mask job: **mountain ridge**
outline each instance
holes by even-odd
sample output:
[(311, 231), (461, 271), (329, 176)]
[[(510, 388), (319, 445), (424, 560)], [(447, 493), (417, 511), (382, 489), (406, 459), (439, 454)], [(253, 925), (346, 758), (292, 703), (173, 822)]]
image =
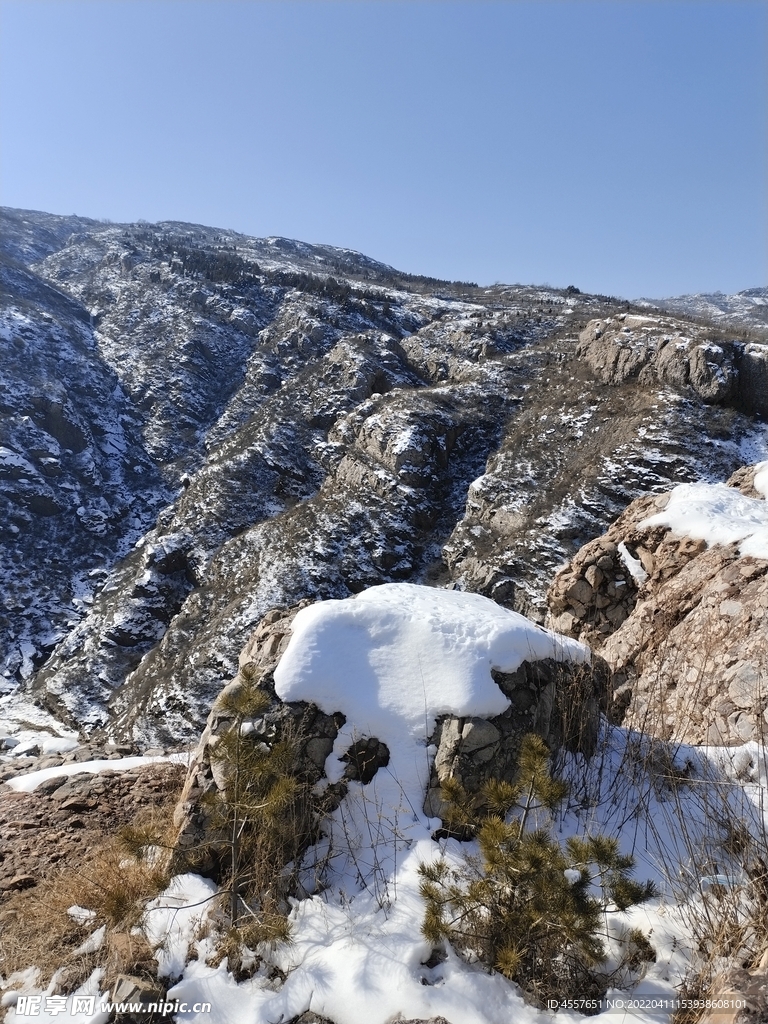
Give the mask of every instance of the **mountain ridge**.
[[(718, 327), (570, 289), (474, 285), (406, 275), (347, 250), (282, 240), (258, 240), (196, 225), (118, 225), (5, 210), (2, 246), (13, 265), (3, 264), (6, 368), (2, 381), (4, 462), (0, 481), (7, 525), (2, 540), (11, 571), (0, 617), (6, 691), (22, 686), (72, 725), (150, 744), (194, 736), (250, 632), (269, 608), (309, 598), (343, 597), (376, 583), (411, 579), (475, 590), (542, 620), (546, 590), (557, 568), (640, 494), (701, 477), (722, 478), (768, 451), (762, 421), (740, 407), (738, 389), (705, 400), (685, 378), (665, 379), (656, 372), (656, 349), (686, 345), (706, 367), (738, 379), (738, 354), (751, 345), (762, 359), (759, 328)], [(621, 349), (648, 350), (643, 377), (600, 380), (578, 338), (600, 320)]]

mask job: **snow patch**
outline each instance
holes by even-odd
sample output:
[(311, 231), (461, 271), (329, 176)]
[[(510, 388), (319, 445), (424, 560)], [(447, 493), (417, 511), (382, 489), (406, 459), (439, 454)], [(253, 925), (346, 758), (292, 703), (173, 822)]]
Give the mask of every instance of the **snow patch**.
[(160, 762), (186, 763), (188, 756), (185, 752), (170, 755), (138, 756), (77, 762), (41, 769), (7, 780), (5, 784), (15, 791), (31, 793), (43, 782), (50, 778), (73, 775), (81, 773), (97, 774), (102, 771), (124, 771), (143, 766)]
[(641, 561), (631, 555), (625, 543), (623, 541), (618, 544), (618, 552), (624, 564), (632, 576), (639, 586), (646, 582), (648, 578), (648, 574), (642, 565)]
[(490, 671), (514, 672), (523, 662), (547, 658), (585, 662), (591, 657), (587, 646), (549, 631), (479, 595), (399, 583), (373, 587), (350, 599), (319, 602), (300, 611), (294, 620), (291, 640), (274, 674), (277, 694), (286, 701), (312, 701), (327, 713), (343, 711), (347, 718), (325, 770), (333, 782), (343, 774), (338, 757), (358, 736), (375, 736), (389, 747), (394, 772), (416, 806), (421, 806), (428, 768), (423, 750), (440, 714), (489, 717), (502, 713), (510, 704), (493, 679)]
[[(667, 526), (674, 533), (704, 541), (709, 545), (738, 543), (740, 554), (768, 560), (768, 501), (745, 496), (735, 489), (722, 484), (681, 484), (671, 492), (669, 503), (664, 510), (642, 521), (638, 527)], [(768, 485), (768, 470), (761, 468), (759, 490)]]
[(760, 463), (755, 467), (756, 471), (753, 484), (754, 488), (768, 501), (768, 460)]
[(195, 874), (189, 873), (174, 877), (166, 890), (159, 896), (148, 904), (143, 920), (146, 937), (152, 946), (157, 948), (158, 977), (179, 977), (183, 973), (189, 950), (218, 890), (214, 882)]

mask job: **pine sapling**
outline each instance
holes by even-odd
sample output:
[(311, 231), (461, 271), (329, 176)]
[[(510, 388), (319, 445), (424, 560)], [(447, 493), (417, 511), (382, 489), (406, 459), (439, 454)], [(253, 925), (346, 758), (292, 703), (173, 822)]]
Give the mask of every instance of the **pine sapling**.
[[(442, 793), (449, 804), (448, 818), (455, 833), (461, 827), (476, 838), (480, 854), (467, 857), (464, 866), (454, 870), (443, 858), (421, 866), (421, 893), (426, 905), (423, 934), (435, 947), (448, 942), (519, 984), (531, 1000), (541, 1005), (549, 997), (606, 989), (597, 972), (607, 958), (604, 942), (606, 913), (627, 909), (654, 896), (653, 883), (638, 883), (630, 877), (634, 864), (632, 857), (620, 854), (615, 838), (592, 836), (559, 842), (548, 827), (531, 827), (543, 810), (554, 811), (568, 792), (565, 783), (551, 777), (548, 749), (539, 737), (531, 734), (522, 741), (517, 775), (512, 783), (492, 779), (473, 800), (456, 780), (450, 780)], [(649, 958), (653, 950), (640, 932), (629, 944), (632, 956)]]

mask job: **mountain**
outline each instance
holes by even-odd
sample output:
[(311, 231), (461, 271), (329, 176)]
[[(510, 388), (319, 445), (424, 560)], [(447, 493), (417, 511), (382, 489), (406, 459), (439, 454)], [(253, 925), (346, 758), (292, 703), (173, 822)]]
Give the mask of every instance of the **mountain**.
[(768, 329), (725, 317), (708, 322), (569, 288), (468, 284), (407, 275), (353, 251), (172, 222), (121, 225), (7, 209), (2, 211), (0, 345), (0, 550), (5, 571), (0, 616), (3, 689), (28, 693), (74, 727), (146, 745), (175, 743), (197, 734), (255, 625), (269, 609), (311, 598), (345, 597), (383, 582), (423, 582), (476, 591), (542, 621), (546, 591), (558, 568), (609, 525), (634, 498), (687, 481), (726, 479), (740, 464), (766, 457)]
[(768, 288), (760, 287), (745, 290), (735, 294), (711, 293), (699, 293), (654, 300), (638, 300), (638, 305), (647, 305), (665, 310), (674, 314), (708, 319), (715, 323), (725, 322), (732, 328), (739, 324), (746, 329), (765, 329), (768, 324)]

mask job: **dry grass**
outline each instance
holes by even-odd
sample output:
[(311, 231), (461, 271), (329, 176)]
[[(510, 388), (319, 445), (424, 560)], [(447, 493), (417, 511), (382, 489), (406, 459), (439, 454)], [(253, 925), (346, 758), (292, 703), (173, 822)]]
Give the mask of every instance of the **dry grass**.
[[(70, 991), (83, 983), (96, 967), (105, 968), (107, 985), (119, 973), (131, 973), (149, 977), (156, 976), (157, 965), (151, 948), (141, 933), (131, 934), (141, 920), (146, 904), (167, 886), (169, 879), (165, 864), (166, 858), (134, 855), (128, 840), (135, 831), (151, 830), (161, 838), (170, 839), (170, 815), (167, 807), (146, 809), (138, 815), (132, 826), (106, 837), (100, 849), (81, 864), (62, 867), (33, 888), (15, 894), (7, 900), (0, 914), (0, 979), (7, 981), (13, 973), (33, 967), (39, 972), (38, 984), (46, 985), (55, 974), (58, 991)], [(100, 950), (85, 953), (80, 950), (86, 939), (102, 926), (106, 927), (105, 939)], [(67, 912), (74, 906), (93, 912), (95, 916), (81, 924)]]
[[(127, 856), (119, 840), (112, 837), (95, 856), (77, 868), (65, 868), (32, 889), (17, 894), (8, 901), (0, 917), (3, 939), (0, 949), (0, 976), (7, 978), (15, 972), (34, 966), (40, 972), (39, 982), (44, 984), (60, 971), (58, 987), (68, 990), (82, 983), (97, 966), (107, 966), (109, 973), (133, 972), (152, 957), (147, 943), (129, 933), (138, 923), (147, 901), (163, 890), (168, 880), (164, 872), (146, 863)], [(86, 938), (104, 924), (107, 928), (107, 939), (103, 948), (90, 954), (79, 951)], [(96, 916), (82, 925), (66, 911), (74, 906), (93, 911)]]
[(80, 925), (65, 912), (72, 902), (66, 902), (66, 896), (53, 879), (44, 881), (34, 889), (14, 895), (7, 903), (0, 916), (0, 928), (3, 938), (0, 948), (0, 976), (4, 981), (3, 988), (8, 987), (13, 973), (33, 967), (39, 971), (38, 983), (44, 985), (58, 972), (63, 972), (58, 976), (66, 987), (75, 987), (86, 979), (99, 963), (103, 956), (100, 952), (84, 954), (77, 950), (94, 929), (92, 924)]

